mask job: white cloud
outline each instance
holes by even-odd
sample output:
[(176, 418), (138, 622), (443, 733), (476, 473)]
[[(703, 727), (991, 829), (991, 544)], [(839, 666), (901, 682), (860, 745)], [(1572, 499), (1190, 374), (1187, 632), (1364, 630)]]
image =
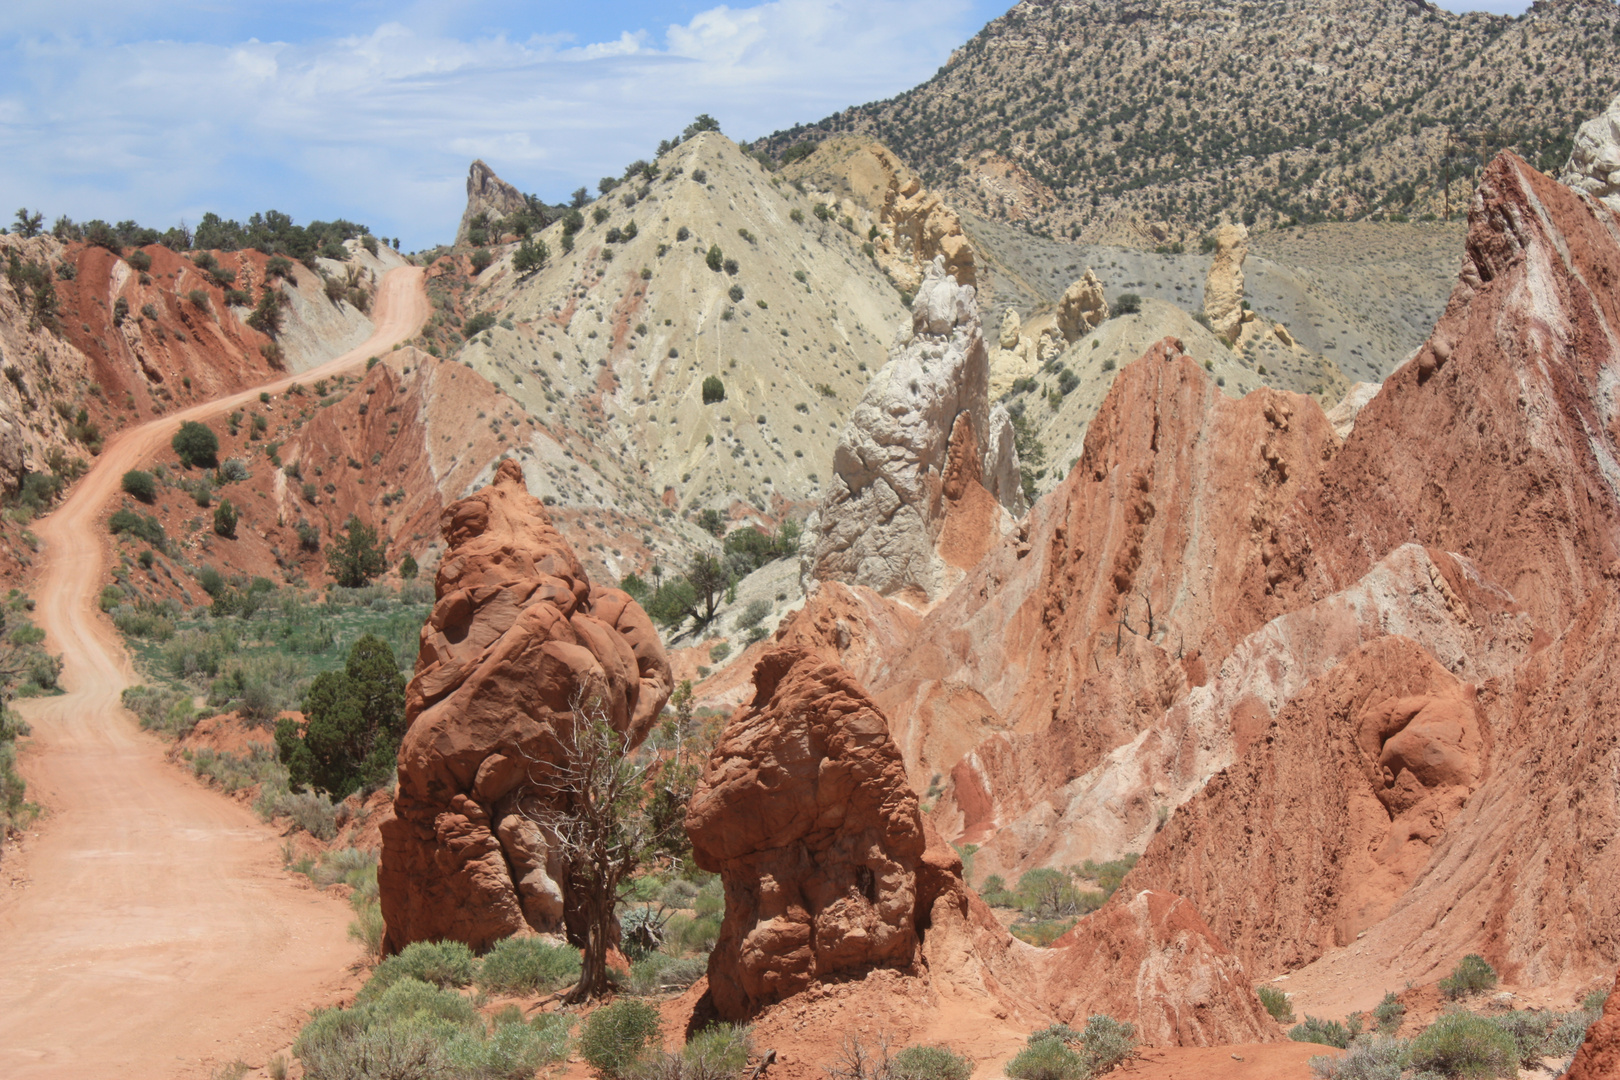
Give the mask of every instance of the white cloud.
[(732, 136), (747, 138), (905, 89), (927, 77), (974, 29), (969, 0), (780, 0), (749, 8), (715, 7), (678, 26), (626, 31), (611, 41), (572, 43), (550, 38), (458, 38), (387, 22), (364, 34), (307, 43), (138, 41), (121, 45), (58, 39), (23, 40), (0, 59), (0, 206), (26, 205), (79, 217), (134, 218), (161, 228), (210, 208), (233, 217), (274, 206), (298, 218), (349, 216), (415, 246), (450, 236), (461, 208), (466, 164), (482, 156), (517, 186), (554, 198), (645, 155), (702, 111), (714, 114)]

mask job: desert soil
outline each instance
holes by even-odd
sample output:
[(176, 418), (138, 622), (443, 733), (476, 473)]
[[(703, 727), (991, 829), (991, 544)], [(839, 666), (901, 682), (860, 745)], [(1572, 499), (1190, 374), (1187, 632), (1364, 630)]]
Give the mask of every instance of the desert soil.
[(244, 806), (219, 796), (165, 761), (164, 748), (120, 708), (120, 693), (136, 679), (116, 631), (95, 607), (110, 547), (97, 515), (118, 490), (122, 474), (161, 453), (181, 421), (224, 412), (293, 383), (338, 374), (416, 333), (430, 311), (420, 269), (399, 268), (384, 276), (376, 301), (375, 332), (366, 342), (312, 370), (163, 417), (117, 436), (65, 504), (35, 526), (44, 547), (44, 569), (34, 587), (37, 621), (64, 662), (63, 682), (72, 692), (18, 705), (34, 732), (21, 764), (33, 798), (48, 814), (22, 851), (7, 860), (0, 900), (0, 1075), (15, 1077), (206, 1077), (216, 1066), (239, 1059), (259, 1065), (270, 1050), (287, 1045), (310, 1007), (328, 1003), (352, 981), (347, 907), (281, 870), (279, 836)]

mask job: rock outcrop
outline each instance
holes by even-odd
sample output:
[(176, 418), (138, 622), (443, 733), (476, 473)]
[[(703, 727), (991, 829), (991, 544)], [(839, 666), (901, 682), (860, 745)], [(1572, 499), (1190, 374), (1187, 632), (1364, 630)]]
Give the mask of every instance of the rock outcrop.
[(1476, 690), (1447, 671), (1427, 650), (1409, 638), (1391, 634), (1361, 647), (1298, 695), (1267, 725), (1247, 734), (1248, 753), (1212, 778), (1195, 799), (1178, 811), (1148, 848), (1132, 880), (1133, 886), (1166, 889), (1187, 897), (1211, 923), (1229, 935), (1245, 964), (1258, 972), (1295, 970), (1381, 921), (1427, 866), (1437, 843), (1480, 782), (1484, 765), (1483, 734), (1474, 703)]
[(952, 887), (960, 890), (960, 859), (925, 825), (884, 717), (843, 669), (800, 650), (780, 649), (762, 657), (755, 670), (755, 698), (729, 720), (689, 808), (686, 824), (698, 866), (721, 875), (726, 891), (725, 921), (709, 963), (709, 989), (721, 1017), (738, 1020), (811, 984), (875, 967), (911, 968), (935, 899)]
[(1561, 182), (1602, 201), (1615, 210), (1620, 211), (1620, 97), (1616, 97), (1602, 114), (1582, 124), (1578, 131), (1570, 157), (1560, 177)]
[(415, 674), (407, 689), (407, 732), (400, 748), (395, 818), (384, 825), (378, 888), (386, 926), (385, 951), (394, 952), (415, 941), (458, 940), (478, 949), (526, 928), (556, 932), (573, 919), (567, 869), (533, 820), (540, 801), (566, 797), (537, 790), (534, 780), (559, 754), (581, 700), (594, 697), (607, 720), (635, 746), (658, 716), (671, 690), (671, 673), (658, 635), (643, 610), (622, 591), (593, 586), (567, 543), (554, 529), (539, 501), (528, 494), (518, 464), (508, 459), (497, 470), (492, 484), (445, 509), (440, 522), (447, 546), (436, 579), (436, 603), (423, 631)]
[[(468, 242), (468, 235), (474, 224), (480, 218), (491, 224), (500, 219), (524, 210), (528, 205), (527, 200), (517, 188), (498, 177), (493, 170), (481, 160), (476, 160), (470, 165), (467, 183), (467, 205), (459, 225), (455, 241), (458, 245)], [(496, 242), (499, 238), (491, 237), (490, 242)]]
[(1337, 436), (1341, 441), (1347, 438), (1354, 427), (1355, 421), (1360, 412), (1377, 394), (1383, 384), (1359, 382), (1352, 385), (1339, 401), (1326, 414)]
[(937, 256), (914, 300), (911, 330), (870, 384), (839, 441), (833, 463), (834, 475), (810, 531), (809, 577), (867, 585), (883, 595), (904, 594), (927, 604), (982, 555), (1008, 524), (1003, 512), (1022, 510), (1011, 421), (1002, 407), (990, 405), (988, 357), (973, 288), (957, 283)]
[(1060, 300), (1057, 311), (1057, 326), (1065, 342), (1072, 343), (1102, 324), (1109, 317), (1110, 311), (1103, 292), (1103, 286), (1092, 269), (1088, 268), (1084, 276), (1067, 288)]
[(1229, 344), (1238, 341), (1245, 318), (1243, 265), (1248, 251), (1248, 230), (1240, 224), (1226, 224), (1216, 230), (1216, 251), (1206, 278), (1202, 313), (1207, 317), (1214, 332)]
[(966, 1004), (963, 1021), (977, 1024), (1009, 1013), (1074, 1022), (1101, 1010), (1136, 1024), (1145, 1042), (1162, 1045), (1261, 1041), (1278, 1034), (1254, 996), (1241, 963), (1218, 942), (1188, 902), (1160, 891), (1124, 895), (1079, 925), (1050, 949), (1036, 949), (1014, 939), (963, 885), (960, 859), (923, 818), (884, 715), (845, 669), (811, 651), (781, 646), (763, 655), (755, 670), (756, 695), (728, 722), (690, 807), (687, 824), (699, 865), (720, 874), (726, 890), (725, 922), (709, 964), (709, 996), (719, 1017), (739, 1022), (819, 984), (851, 981), (879, 968), (894, 968), (919, 985), (920, 994), (887, 992), (886, 997), (949, 997)]
[(1617, 973), (1614, 985), (1608, 995), (1602, 1015), (1588, 1030), (1585, 1038), (1563, 1080), (1609, 1080), (1620, 1075), (1620, 973)]
[(876, 261), (893, 283), (904, 292), (915, 293), (935, 258), (943, 257), (948, 271), (961, 285), (977, 285), (975, 254), (957, 215), (937, 193), (924, 188), (919, 177), (882, 144), (856, 137), (829, 138), (807, 157), (784, 168), (782, 175), (792, 180), (808, 182), (838, 198), (838, 214), (867, 218), (879, 231), (874, 240)]

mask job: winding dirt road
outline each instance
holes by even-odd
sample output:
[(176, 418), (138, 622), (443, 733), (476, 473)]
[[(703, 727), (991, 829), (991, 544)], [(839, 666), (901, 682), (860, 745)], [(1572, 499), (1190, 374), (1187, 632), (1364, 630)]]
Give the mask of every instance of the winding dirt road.
[[(96, 609), (109, 547), (97, 518), (127, 470), (155, 457), (183, 420), (204, 418), (254, 401), (261, 390), (279, 393), (295, 380), (291, 376), (127, 430), (108, 443), (92, 469), (64, 505), (34, 526), (45, 546), (45, 567), (35, 587), (36, 619), (63, 660), (67, 695), (19, 704), (35, 733), (22, 765), (32, 798), (49, 809), (42, 835), (6, 867), (22, 879), (0, 899), (0, 1077), (206, 1077), (215, 1066), (239, 1059), (259, 1065), (274, 1048), (287, 1045), (309, 1008), (327, 1002), (348, 980), (347, 905), (303, 886), (281, 869), (279, 837), (246, 807), (218, 795), (164, 761), (164, 749), (120, 707), (120, 692), (133, 681), (132, 667), (113, 627)], [(429, 312), (421, 269), (406, 266), (384, 275), (376, 299), (373, 335), (359, 347), (295, 377), (306, 382), (347, 370), (417, 332)]]

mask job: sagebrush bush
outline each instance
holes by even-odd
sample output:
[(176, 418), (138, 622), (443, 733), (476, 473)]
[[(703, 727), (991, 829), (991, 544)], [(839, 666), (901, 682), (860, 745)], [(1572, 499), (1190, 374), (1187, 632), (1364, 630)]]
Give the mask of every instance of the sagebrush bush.
[(357, 997), (357, 1004), (375, 1000), (398, 981), (412, 979), (440, 987), (462, 987), (472, 983), (479, 964), (469, 948), (461, 942), (443, 941), (439, 942), (416, 942), (383, 961)]
[(1518, 1056), (1513, 1037), (1487, 1018), (1460, 1011), (1446, 1014), (1410, 1042), (1410, 1065), (1416, 1069), (1432, 1071), (1450, 1078), (1514, 1077), (1517, 1073)]
[(498, 1022), (491, 1033), (472, 1004), (459, 994), (412, 979), (402, 979), (371, 1000), (347, 1009), (322, 1010), (305, 1026), (293, 1048), (310, 1080), (369, 1080), (373, 1078), (436, 1080), (525, 1080), (543, 1066), (567, 1057), (570, 1017), (554, 1014), (537, 1017), (534, 1023)]
[(918, 1045), (905, 1048), (894, 1056), (891, 1066), (891, 1080), (969, 1080), (972, 1074), (972, 1064), (966, 1059), (946, 1047)]
[(1309, 1060), (1312, 1076), (1318, 1080), (1400, 1080), (1408, 1057), (1408, 1045), (1401, 1040), (1375, 1035), (1356, 1040), (1345, 1055), (1324, 1055), (1313, 1057)]
[(604, 1077), (617, 1078), (630, 1076), (633, 1067), (646, 1055), (649, 1047), (658, 1045), (661, 1024), (657, 1008), (643, 1001), (631, 997), (597, 1009), (587, 1018), (579, 1038), (579, 1050), (585, 1061)]
[(1497, 973), (1484, 958), (1476, 954), (1469, 954), (1463, 958), (1448, 976), (1440, 980), (1439, 987), (1446, 997), (1454, 1000), (1491, 989), (1497, 985)]
[(1062, 1039), (1048, 1037), (1033, 1040), (1005, 1067), (1006, 1074), (1014, 1080), (1087, 1080), (1090, 1073), (1086, 1060), (1067, 1045)]
[(1286, 993), (1274, 987), (1264, 985), (1257, 988), (1258, 998), (1271, 1017), (1280, 1024), (1294, 1023), (1295, 1018), (1291, 1004)]
[(750, 1030), (746, 1025), (714, 1024), (696, 1033), (677, 1054), (655, 1053), (644, 1057), (632, 1067), (631, 1074), (637, 1080), (732, 1080), (742, 1074), (752, 1053)]
[(1089, 1016), (1087, 1026), (1081, 1037), (1091, 1074), (1095, 1076), (1108, 1072), (1135, 1056), (1136, 1044), (1133, 1024), (1119, 1021), (1105, 1014)]
[(479, 988), (488, 992), (503, 994), (537, 993), (554, 990), (577, 980), (581, 967), (579, 950), (567, 945), (554, 945), (540, 939), (513, 937), (499, 942), (482, 958), (476, 981)]

